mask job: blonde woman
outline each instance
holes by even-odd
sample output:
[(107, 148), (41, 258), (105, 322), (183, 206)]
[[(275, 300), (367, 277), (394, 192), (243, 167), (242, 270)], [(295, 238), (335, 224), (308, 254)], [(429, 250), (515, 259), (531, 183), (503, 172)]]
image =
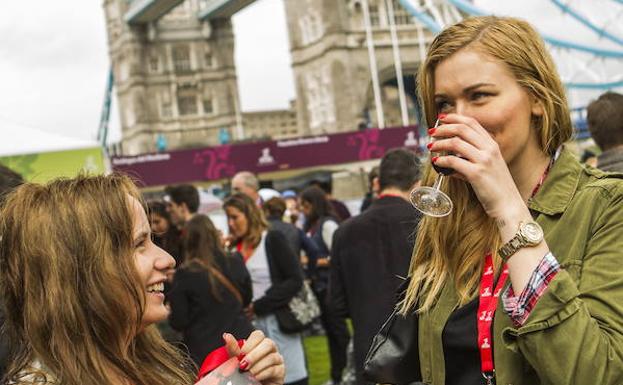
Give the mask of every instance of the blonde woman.
[[(572, 137), (572, 126), (564, 89), (554, 64), (538, 34), (527, 22), (511, 18), (479, 17), (464, 20), (442, 31), (432, 42), (418, 77), (421, 102), (430, 128), (439, 119), (441, 125), (428, 131), (435, 140), (429, 145), (434, 165), (455, 169), (442, 187), (455, 203), (454, 211), (446, 218), (425, 218), (419, 228), (410, 271), (411, 282), (400, 305), (403, 315), (417, 312), (419, 329), (419, 355), (422, 380), (428, 384), (558, 384), (623, 384), (623, 233), (623, 183), (620, 176), (583, 167), (563, 144)], [(431, 185), (436, 175), (428, 166), (423, 184)]]
[[(127, 177), (113, 175), (57, 180), (45, 185), (25, 184), (8, 197), (0, 214), (0, 292), (6, 308), (8, 330), (14, 347), (11, 366), (6, 378), (10, 384), (52, 384), (75, 385), (94, 384), (117, 385), (163, 385), (192, 384), (196, 376), (191, 362), (162, 339), (154, 324), (168, 316), (162, 293), (166, 271), (174, 266), (173, 258), (153, 243), (145, 207), (135, 186)], [(242, 348), (249, 370), (265, 384), (282, 384), (284, 371), (282, 361), (272, 342), (259, 333), (250, 336)], [(233, 337), (227, 333), (226, 338), (229, 354), (241, 354)]]

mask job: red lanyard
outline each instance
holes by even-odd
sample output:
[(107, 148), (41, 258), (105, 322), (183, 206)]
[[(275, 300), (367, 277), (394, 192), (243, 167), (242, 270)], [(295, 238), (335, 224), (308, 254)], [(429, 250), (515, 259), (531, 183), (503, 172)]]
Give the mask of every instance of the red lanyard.
[(493, 384), (493, 380), (495, 375), (492, 346), (492, 328), (493, 320), (499, 297), (508, 276), (508, 268), (504, 265), (503, 270), (498, 279), (497, 285), (494, 286), (494, 272), (493, 259), (491, 253), (486, 255), (481, 280), (479, 296), (478, 318), (477, 322), (478, 330), (478, 342), (481, 360), (481, 371), (488, 384)]
[(377, 199), (381, 199), (387, 197), (401, 197), (401, 195), (397, 194), (385, 193), (377, 196)]
[[(506, 265), (502, 266), (502, 272), (494, 289), (494, 272), (493, 259), (491, 253), (486, 254), (481, 281), (479, 299), (478, 318), (477, 322), (478, 330), (478, 343), (481, 360), (481, 371), (487, 385), (494, 384), (495, 373), (492, 346), (492, 328), (493, 320), (499, 297), (508, 276), (508, 269)], [(552, 157), (548, 165), (531, 194), (531, 198), (534, 197), (542, 185), (548, 174), (555, 159)]]

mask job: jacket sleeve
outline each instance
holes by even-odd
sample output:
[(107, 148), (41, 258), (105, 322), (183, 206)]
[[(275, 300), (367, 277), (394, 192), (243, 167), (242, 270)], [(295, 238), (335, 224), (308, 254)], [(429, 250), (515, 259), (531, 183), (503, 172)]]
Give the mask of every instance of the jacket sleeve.
[(319, 249), (315, 242), (308, 237), (301, 229), (297, 229), (298, 231), (301, 248), (305, 253), (308, 259), (307, 266), (307, 272), (308, 278), (314, 277), (316, 272), (317, 267), (317, 263), (320, 253)]
[(331, 252), (332, 258), (330, 266), (330, 275), (328, 293), (329, 305), (336, 313), (343, 317), (349, 317), (348, 304), (346, 293), (346, 289), (343, 280), (343, 269), (342, 262), (344, 250), (342, 239), (342, 234), (345, 228), (339, 228), (334, 234)]
[[(270, 230), (266, 236), (266, 250), (271, 272), (271, 277), (273, 281), (271, 286), (266, 292), (264, 296), (254, 301), (254, 310), (257, 315), (264, 315), (286, 305), (298, 292), (302, 288), (303, 282), (303, 275), (299, 260), (292, 249), (288, 244), (286, 238), (278, 231)], [(277, 273), (281, 279), (276, 279)]]
[(540, 298), (523, 326), (518, 328), (507, 328), (504, 332), (504, 341), (509, 348), (522, 354), (538, 374), (543, 384), (590, 384), (613, 385), (623, 383), (623, 266), (622, 262), (623, 238), (623, 188), (619, 184), (611, 189), (593, 188), (590, 211), (586, 215), (592, 217), (592, 232), (581, 261), (572, 261), (581, 265), (579, 280), (575, 280), (567, 270), (562, 270), (558, 272)]
[(190, 322), (190, 309), (187, 292), (190, 284), (189, 280), (192, 279), (192, 274), (183, 269), (177, 269), (174, 278), (171, 289), (167, 295), (171, 309), (169, 316), (169, 321), (172, 328), (178, 331), (182, 331), (187, 328)]
[(232, 282), (239, 290), (243, 300), (243, 306), (246, 306), (251, 303), (252, 297), (252, 284), (250, 275), (243, 260), (241, 255), (238, 253), (233, 253), (227, 257), (229, 262), (230, 278)]

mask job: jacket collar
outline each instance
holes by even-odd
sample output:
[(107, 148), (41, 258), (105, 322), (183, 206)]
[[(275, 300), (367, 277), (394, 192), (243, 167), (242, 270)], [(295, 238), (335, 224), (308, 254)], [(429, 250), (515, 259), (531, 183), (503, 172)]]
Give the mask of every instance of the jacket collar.
[(531, 210), (548, 215), (560, 214), (566, 210), (576, 191), (583, 169), (582, 165), (577, 161), (572, 153), (567, 149), (563, 147), (559, 157), (555, 161), (547, 177), (535, 197), (529, 199), (528, 206)]

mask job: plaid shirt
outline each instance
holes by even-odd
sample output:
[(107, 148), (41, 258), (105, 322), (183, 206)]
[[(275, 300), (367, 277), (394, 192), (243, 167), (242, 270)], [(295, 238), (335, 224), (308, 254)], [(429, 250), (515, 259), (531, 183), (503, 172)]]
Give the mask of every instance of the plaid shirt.
[(560, 264), (550, 251), (543, 258), (538, 266), (532, 274), (530, 279), (527, 285), (522, 292), (519, 297), (516, 296), (510, 284), (503, 294), (502, 299), (505, 311), (510, 317), (516, 327), (522, 326), (528, 318), (538, 300), (547, 288), (549, 283), (554, 277), (560, 269)]

